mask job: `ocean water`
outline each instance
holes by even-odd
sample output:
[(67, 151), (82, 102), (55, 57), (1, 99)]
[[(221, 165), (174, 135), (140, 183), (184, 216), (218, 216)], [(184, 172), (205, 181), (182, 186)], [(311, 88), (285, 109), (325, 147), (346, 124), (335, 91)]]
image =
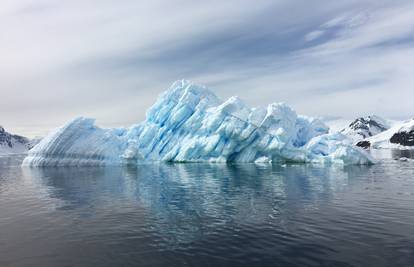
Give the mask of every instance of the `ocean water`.
[(400, 161), (391, 158), (403, 156), (398, 153), (374, 166), (330, 167), (306, 165), (259, 165), (249, 164), (237, 165), (215, 164), (151, 164), (128, 168), (20, 168), (21, 157), (0, 157), (0, 266), (240, 266), (414, 266), (414, 162), (409, 160)]

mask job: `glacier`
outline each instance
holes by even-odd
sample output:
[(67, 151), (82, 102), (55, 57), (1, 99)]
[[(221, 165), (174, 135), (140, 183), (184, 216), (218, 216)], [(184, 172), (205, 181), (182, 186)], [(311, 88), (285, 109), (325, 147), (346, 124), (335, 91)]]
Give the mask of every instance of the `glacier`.
[(24, 166), (77, 166), (134, 165), (147, 162), (252, 162), (260, 163), (283, 162), (357, 164), (370, 164), (375, 161), (367, 152), (353, 145), (351, 140), (341, 133), (329, 133), (329, 128), (319, 120), (298, 114), (284, 103), (274, 103), (265, 107), (249, 108), (239, 97), (232, 97), (222, 102), (216, 95), (205, 87), (185, 80), (176, 82), (158, 98), (156, 102), (147, 112), (145, 121), (127, 128), (105, 129), (97, 127), (93, 119), (80, 117), (53, 131), (31, 150), (23, 162)]

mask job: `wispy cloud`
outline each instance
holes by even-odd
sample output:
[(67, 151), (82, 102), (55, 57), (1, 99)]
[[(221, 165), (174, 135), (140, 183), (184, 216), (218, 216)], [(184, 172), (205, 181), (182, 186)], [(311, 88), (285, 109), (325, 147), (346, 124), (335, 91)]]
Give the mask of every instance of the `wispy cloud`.
[(0, 11), (0, 123), (15, 128), (34, 124), (56, 126), (76, 115), (95, 116), (102, 125), (128, 124), (142, 120), (146, 109), (153, 103), (157, 95), (176, 79), (186, 78), (210, 86), (223, 98), (236, 94), (254, 105), (263, 105), (273, 101), (284, 101), (294, 106), (299, 112), (312, 115), (332, 115), (353, 116), (371, 113), (387, 116), (412, 116), (410, 98), (414, 97), (411, 86), (414, 82), (410, 71), (414, 66), (414, 3), (410, 1), (321, 1), (314, 1), (310, 10), (308, 1), (269, 1), (261, 0), (254, 3), (244, 0), (198, 2), (181, 0), (167, 1), (122, 1), (106, 0), (57, 2), (49, 0), (5, 0)]
[(316, 31), (309, 32), (309, 33), (305, 35), (305, 41), (309, 42), (319, 38), (319, 37), (324, 36), (322, 35), (326, 32), (322, 30), (314, 30)]

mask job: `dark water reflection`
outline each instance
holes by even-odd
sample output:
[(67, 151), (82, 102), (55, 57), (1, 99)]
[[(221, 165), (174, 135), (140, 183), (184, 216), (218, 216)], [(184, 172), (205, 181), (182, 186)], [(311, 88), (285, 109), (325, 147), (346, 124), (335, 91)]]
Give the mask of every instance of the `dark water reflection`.
[(372, 154), (375, 159), (382, 161), (382, 160), (386, 160), (387, 161), (391, 159), (396, 160), (400, 160), (404, 161), (413, 160), (414, 158), (414, 150), (412, 149), (408, 149), (404, 150), (400, 149), (371, 149), (369, 152)]
[(392, 150), (392, 158), (397, 159), (405, 158), (410, 159), (414, 159), (414, 150)]
[(370, 167), (330, 168), (301, 165), (276, 166), (266, 165), (153, 164), (130, 168), (68, 168), (20, 169), (18, 160), (11, 159), (5, 164), (2, 158), (0, 166), (0, 266), (255, 266), (413, 266), (414, 260), (414, 164), (407, 162), (389, 161)]

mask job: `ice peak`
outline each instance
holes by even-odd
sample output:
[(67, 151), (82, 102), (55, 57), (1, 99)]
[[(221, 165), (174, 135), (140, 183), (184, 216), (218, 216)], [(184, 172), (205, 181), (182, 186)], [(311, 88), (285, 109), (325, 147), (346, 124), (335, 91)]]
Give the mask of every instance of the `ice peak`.
[(251, 113), (251, 109), (237, 96), (232, 96), (224, 102), (219, 106), (217, 107), (217, 111), (225, 112), (226, 114), (234, 116), (244, 121), (247, 121), (250, 113)]
[(198, 98), (207, 98), (219, 102), (218, 97), (211, 91), (203, 85), (196, 84), (191, 81), (187, 80), (178, 80), (171, 85), (159, 98), (165, 98), (165, 96), (171, 97), (177, 101), (184, 100), (190, 95), (194, 96)]

